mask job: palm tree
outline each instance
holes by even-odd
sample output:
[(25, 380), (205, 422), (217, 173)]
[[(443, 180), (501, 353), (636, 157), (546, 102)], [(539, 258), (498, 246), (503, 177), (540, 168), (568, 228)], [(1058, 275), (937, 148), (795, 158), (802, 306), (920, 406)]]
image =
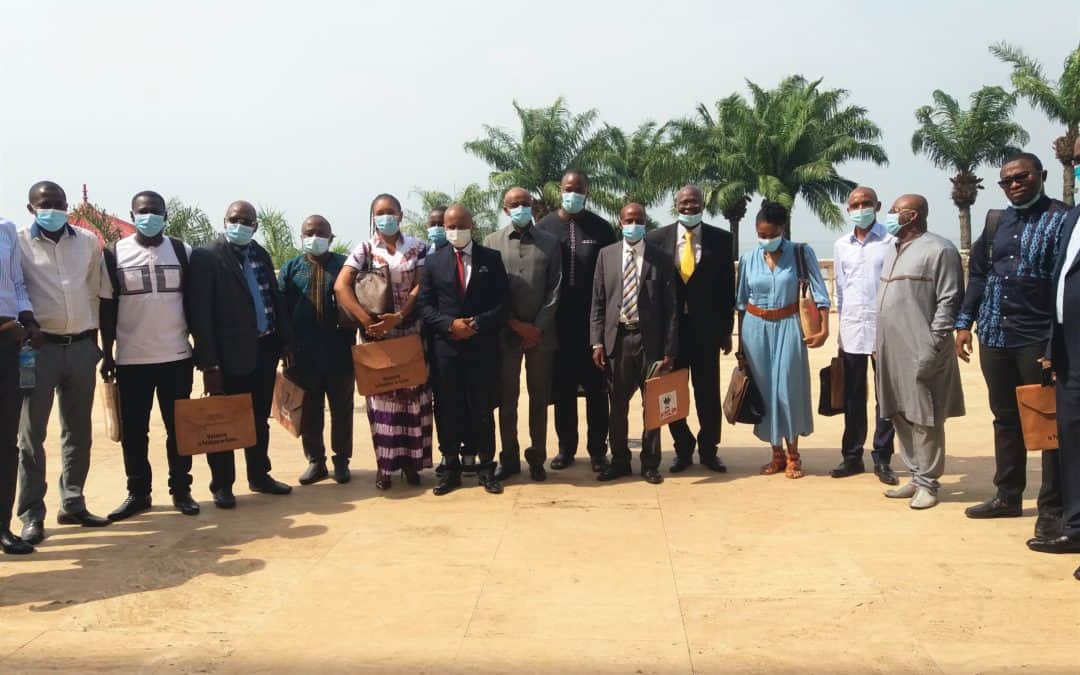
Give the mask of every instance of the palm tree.
[(513, 105), (518, 117), (520, 128), (516, 135), (506, 129), (484, 125), (485, 137), (464, 143), (467, 152), (485, 161), (492, 169), (489, 180), (491, 190), (498, 194), (513, 186), (520, 186), (541, 198), (550, 210), (560, 207), (560, 180), (568, 168), (577, 168), (591, 173), (598, 165), (598, 156), (604, 143), (604, 131), (593, 132), (599, 114), (594, 109), (577, 115), (571, 114), (560, 96), (550, 107), (530, 109), (521, 107), (515, 100)]
[(715, 118), (704, 106), (699, 106), (697, 119), (681, 123), (681, 134), (690, 178), (705, 185), (709, 213), (726, 213), (735, 227), (744, 214), (749, 196), (756, 194), (791, 208), (800, 196), (818, 219), (831, 228), (841, 228), (844, 223), (843, 213), (835, 202), (844, 200), (856, 182), (840, 175), (836, 165), (855, 160), (887, 165), (888, 157), (879, 143), (882, 131), (867, 116), (866, 108), (845, 104), (849, 92), (842, 89), (821, 89), (821, 79), (809, 81), (797, 74), (784, 79), (775, 89), (767, 90), (748, 80), (749, 102), (737, 93), (717, 102)]
[(168, 200), (167, 207), (168, 219), (165, 234), (185, 242), (193, 247), (199, 247), (207, 245), (215, 236), (215, 231), (207, 214), (197, 205), (186, 205), (177, 197), (173, 197)]
[(614, 218), (627, 203), (636, 202), (648, 209), (661, 203), (681, 186), (682, 171), (671, 135), (673, 127), (669, 124), (660, 125), (652, 121), (646, 121), (628, 135), (618, 128), (607, 125), (599, 136), (604, 140), (598, 151), (596, 175), (591, 178), (590, 198), (598, 208)]
[(922, 106), (914, 112), (919, 126), (911, 139), (913, 153), (926, 155), (935, 166), (946, 171), (956, 171), (956, 175), (950, 178), (953, 185), (952, 198), (959, 211), (961, 250), (970, 250), (971, 238), (971, 207), (976, 201), (978, 190), (983, 189), (982, 180), (974, 174), (982, 165), (999, 165), (1018, 152), (1029, 139), (1027, 132), (1011, 119), (1016, 103), (1016, 95), (1008, 93), (1002, 87), (984, 87), (971, 95), (971, 108), (963, 111), (955, 99), (938, 89), (933, 92), (934, 106)]
[(1028, 100), (1032, 106), (1042, 111), (1050, 121), (1061, 124), (1065, 127), (1065, 134), (1055, 140), (1052, 146), (1056, 157), (1064, 168), (1062, 199), (1066, 203), (1073, 206), (1075, 198), (1075, 177), (1072, 167), (1073, 148), (1080, 133), (1080, 46), (1066, 57), (1062, 74), (1056, 82), (1044, 76), (1040, 62), (1026, 55), (1023, 51), (1003, 41), (990, 46), (990, 50), (995, 56), (1013, 67), (1011, 82), (1017, 94)]
[(293, 231), (282, 211), (267, 206), (259, 206), (257, 212), (259, 231), (262, 235), (265, 247), (273, 263), (275, 269), (279, 269), (289, 259), (299, 255)]
[(494, 205), (498, 195), (476, 183), (471, 183), (454, 194), (433, 190), (416, 189), (412, 192), (419, 197), (421, 202), (420, 211), (405, 210), (403, 230), (426, 241), (427, 216), (429, 212), (437, 206), (448, 206), (455, 203), (460, 203), (467, 207), (473, 215), (475, 227), (473, 232), (474, 238), (478, 241), (498, 227), (499, 209)]

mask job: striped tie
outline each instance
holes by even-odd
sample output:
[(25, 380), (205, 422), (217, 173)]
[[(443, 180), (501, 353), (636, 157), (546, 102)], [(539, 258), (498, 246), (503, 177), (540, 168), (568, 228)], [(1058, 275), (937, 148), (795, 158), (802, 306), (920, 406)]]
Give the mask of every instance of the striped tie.
[(624, 320), (629, 323), (634, 323), (638, 321), (638, 285), (639, 281), (637, 267), (635, 263), (635, 256), (634, 249), (629, 248), (624, 267), (623, 282), (622, 309)]

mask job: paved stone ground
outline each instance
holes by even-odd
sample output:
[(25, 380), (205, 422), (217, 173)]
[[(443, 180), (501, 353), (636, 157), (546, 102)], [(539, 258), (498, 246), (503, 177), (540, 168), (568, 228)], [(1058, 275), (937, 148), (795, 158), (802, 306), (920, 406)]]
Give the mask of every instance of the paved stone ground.
[[(329, 482), (298, 489), (289, 498), (251, 495), (238, 483), (239, 509), (219, 512), (209, 503), (207, 464), (196, 457), (196, 497), (204, 501), (203, 515), (189, 519), (170, 510), (160, 425), (152, 430), (158, 506), (149, 514), (97, 531), (55, 525), (57, 461), (51, 463), (49, 538), (31, 558), (0, 557), (0, 649), (4, 673), (67, 670), (81, 672), (611, 672), (648, 673), (729, 672), (1077, 672), (1080, 586), (1070, 576), (1080, 558), (1030, 554), (1022, 544), (1032, 531), (1038, 464), (1032, 456), (1025, 518), (977, 523), (963, 518), (963, 508), (992, 494), (991, 425), (978, 366), (962, 367), (970, 414), (948, 424), (949, 458), (940, 507), (924, 513), (885, 498), (872, 474), (836, 481), (826, 474), (837, 462), (842, 420), (818, 418), (816, 433), (804, 442), (807, 477), (799, 481), (756, 475), (768, 452), (746, 427), (725, 427), (721, 453), (731, 473), (716, 476), (697, 467), (656, 487), (635, 479), (600, 486), (582, 462), (541, 484), (513, 481), (502, 496), (488, 496), (474, 484), (442, 499), (431, 496), (432, 474), (419, 489), (396, 483), (389, 493), (376, 493), (367, 419), (358, 413), (354, 481), (345, 487)], [(88, 486), (89, 506), (99, 514), (111, 510), (125, 494), (119, 447), (100, 436)], [(276, 477), (294, 483), (304, 465), (298, 442), (274, 427), (271, 447)], [(833, 353), (820, 349), (812, 355), (814, 373)], [(665, 468), (671, 457), (670, 437), (664, 432)]]

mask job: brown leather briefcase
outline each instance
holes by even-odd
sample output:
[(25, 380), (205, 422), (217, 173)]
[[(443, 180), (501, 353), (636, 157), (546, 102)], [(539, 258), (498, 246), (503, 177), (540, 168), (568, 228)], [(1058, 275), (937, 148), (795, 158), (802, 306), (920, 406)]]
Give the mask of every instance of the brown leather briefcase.
[(1056, 415), (1055, 385), (1035, 384), (1017, 387), (1016, 394), (1024, 442), (1028, 451), (1052, 450), (1059, 448)]

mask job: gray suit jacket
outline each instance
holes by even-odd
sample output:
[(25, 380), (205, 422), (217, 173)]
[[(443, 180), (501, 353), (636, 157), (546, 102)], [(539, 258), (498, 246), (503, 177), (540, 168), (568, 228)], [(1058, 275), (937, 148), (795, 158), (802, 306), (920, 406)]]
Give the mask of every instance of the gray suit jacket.
[[(562, 277), (562, 253), (560, 243), (553, 235), (538, 229), (535, 225), (518, 234), (512, 226), (503, 227), (484, 238), (484, 246), (500, 252), (507, 273), (509, 292), (507, 304), (507, 318), (534, 325), (543, 333), (538, 349), (542, 351), (553, 351), (557, 345), (556, 316)], [(521, 338), (508, 327), (504, 327), (500, 340), (503, 347), (520, 350)]]
[[(646, 361), (659, 361), (665, 356), (677, 357), (678, 328), (677, 296), (674, 265), (666, 252), (646, 240), (639, 286), (638, 313)], [(619, 241), (602, 249), (597, 260), (590, 314), (590, 345), (604, 345), (605, 354), (610, 357), (614, 352), (619, 324), (622, 299), (623, 242)]]

